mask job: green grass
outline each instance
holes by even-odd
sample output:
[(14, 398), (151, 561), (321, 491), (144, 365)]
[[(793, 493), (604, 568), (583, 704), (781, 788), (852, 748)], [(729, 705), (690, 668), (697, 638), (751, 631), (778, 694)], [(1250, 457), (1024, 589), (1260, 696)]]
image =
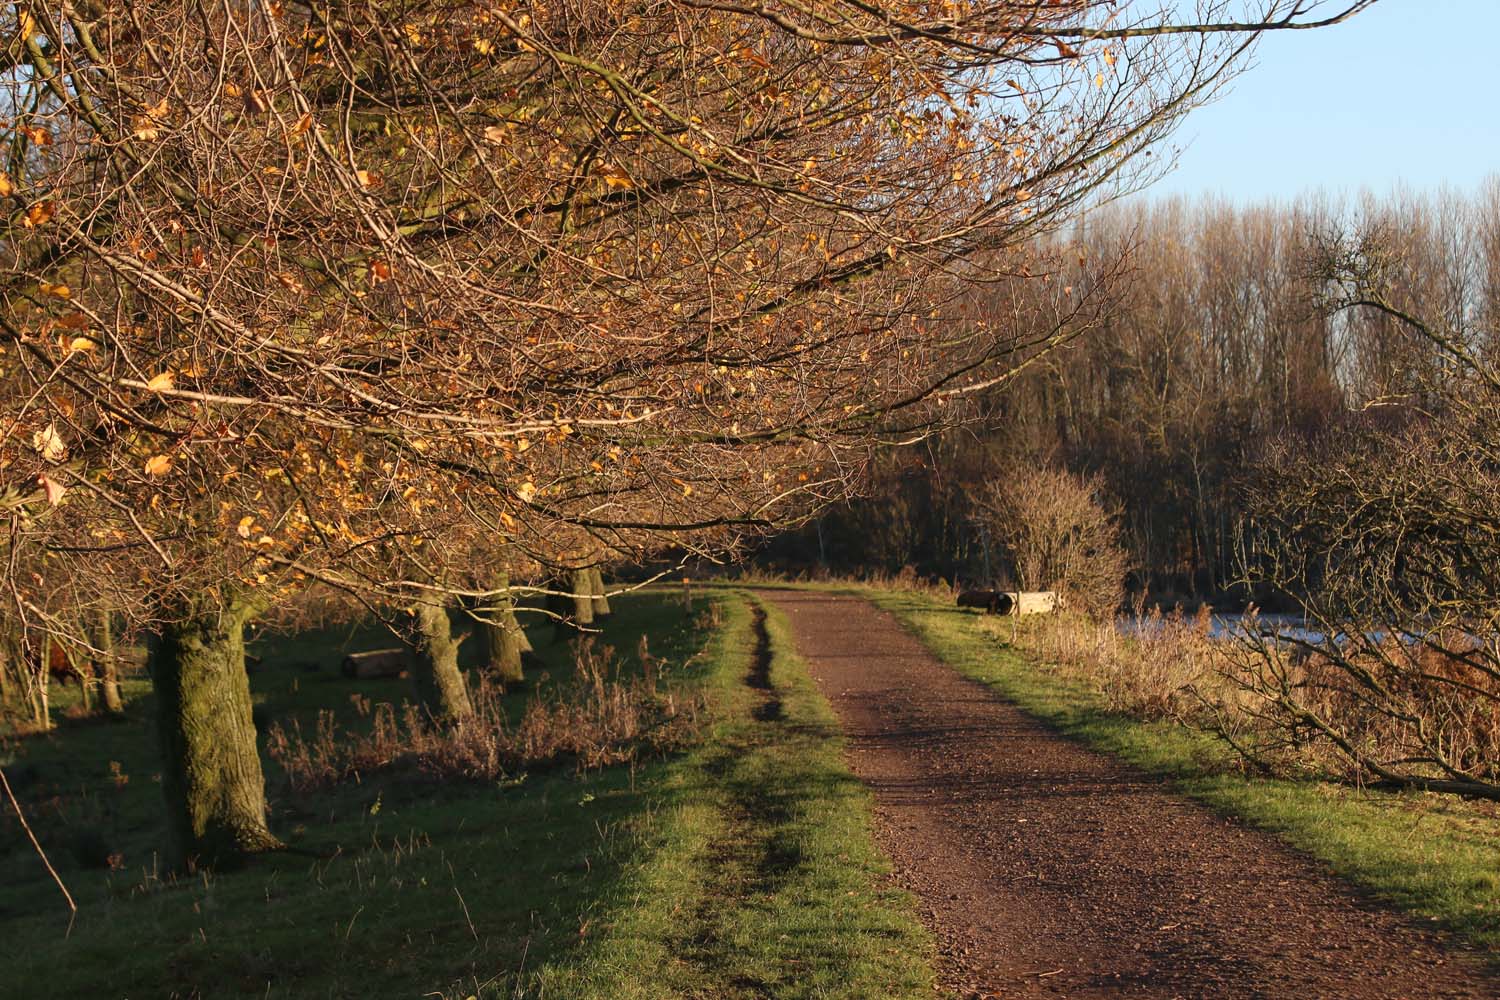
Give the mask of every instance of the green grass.
[(1239, 774), (1223, 746), (1208, 736), (1170, 722), (1147, 723), (1109, 712), (1091, 688), (1056, 677), (978, 626), (979, 616), (923, 596), (890, 591), (859, 591), (896, 616), (938, 656), (964, 674), (990, 685), (1015, 704), (1063, 733), (1166, 778), (1184, 794), (1276, 834), (1364, 890), (1487, 949), (1500, 948), (1500, 813), (1490, 804), (1473, 803), (1435, 794), (1370, 791), (1317, 781), (1273, 780)]
[[(81, 911), (71, 931), (60, 898), (19, 836), (0, 840), (0, 934), (7, 943), (6, 994), (176, 997), (848, 997), (932, 995), (931, 948), (903, 895), (883, 886), (880, 857), (869, 839), (867, 794), (841, 765), (834, 721), (797, 661), (778, 655), (771, 670), (784, 710), (779, 721), (755, 718), (760, 696), (743, 684), (754, 656), (751, 610), (742, 594), (716, 595), (724, 621), (711, 637), (675, 601), (657, 594), (621, 598), (604, 640), (626, 652), (646, 633), (653, 654), (675, 664), (671, 683), (708, 692), (716, 715), (710, 740), (677, 758), (582, 775), (558, 769), (494, 784), (442, 784), (382, 775), (298, 799), (269, 766), (274, 830), (301, 852), (266, 856), (245, 869), (174, 881), (156, 876), (151, 852), (161, 833), (147, 690), (137, 683), (125, 722), (66, 721), (50, 735), (7, 740), (0, 752)], [(321, 707), (338, 709), (345, 724), (358, 725), (350, 695), (397, 701), (409, 693), (405, 681), (349, 682), (330, 673), (345, 647), (388, 644), (382, 635), (332, 631), (262, 640), (265, 665), (252, 679), (258, 706), (273, 719), (310, 721)], [(93, 829), (126, 859), (123, 871), (84, 868), (72, 856), (78, 832)], [(554, 676), (568, 670), (565, 648), (536, 641)], [(299, 662), (323, 662), (324, 670), (306, 674)]]
[[(725, 714), (708, 743), (670, 770), (652, 847), (620, 887), (629, 902), (576, 966), (546, 980), (547, 995), (563, 997), (847, 998), (933, 996), (933, 944), (915, 916), (910, 896), (884, 885), (885, 861), (870, 839), (870, 794), (844, 767), (836, 720), (792, 650), (787, 624), (774, 609), (767, 617), (772, 694), (759, 694), (743, 682), (755, 662), (750, 608), (740, 595), (727, 592), (725, 629), (713, 650), (715, 698)], [(779, 701), (779, 716), (766, 717), (770, 697)]]

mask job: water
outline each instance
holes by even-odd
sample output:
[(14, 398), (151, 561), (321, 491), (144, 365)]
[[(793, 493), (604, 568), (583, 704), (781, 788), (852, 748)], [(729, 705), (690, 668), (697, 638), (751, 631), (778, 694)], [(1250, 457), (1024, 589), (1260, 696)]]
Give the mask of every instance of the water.
[[(1322, 643), (1327, 634), (1309, 627), (1304, 616), (1292, 614), (1260, 614), (1253, 617), (1236, 613), (1214, 613), (1210, 620), (1210, 639), (1227, 640), (1245, 637), (1253, 625), (1261, 636), (1312, 643)], [(1154, 626), (1158, 628), (1164, 619), (1123, 616), (1117, 619), (1117, 628), (1124, 634), (1138, 634)]]

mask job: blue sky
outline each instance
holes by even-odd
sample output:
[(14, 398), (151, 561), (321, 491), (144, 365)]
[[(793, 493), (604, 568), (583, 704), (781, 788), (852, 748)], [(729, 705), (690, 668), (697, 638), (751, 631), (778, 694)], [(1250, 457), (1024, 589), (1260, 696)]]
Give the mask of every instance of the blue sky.
[(1419, 190), (1449, 184), (1469, 190), (1488, 174), (1500, 173), (1500, 0), (1382, 0), (1346, 24), (1319, 31), (1271, 33), (1261, 41), (1252, 67), (1231, 83), (1229, 93), (1190, 116), (1171, 142), (1181, 150), (1177, 168), (1149, 189), (1147, 195), (1216, 193), (1241, 202), (1290, 197), (1319, 187), (1331, 193), (1368, 187), (1382, 193), (1401, 181)]

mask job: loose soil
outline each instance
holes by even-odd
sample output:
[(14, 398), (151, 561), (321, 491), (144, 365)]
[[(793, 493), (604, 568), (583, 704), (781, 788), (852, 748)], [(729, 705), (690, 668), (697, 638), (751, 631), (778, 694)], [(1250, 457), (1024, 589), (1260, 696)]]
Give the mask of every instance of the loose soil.
[(1313, 861), (1276, 840), (1171, 794), (1160, 781), (1077, 745), (942, 664), (891, 617), (858, 598), (823, 593), (768, 591), (759, 595), (788, 614), (800, 653), (846, 728), (850, 768), (875, 791), (877, 840), (892, 860), (898, 881), (916, 895), (941, 950), (945, 986), (968, 998), (1035, 996), (1191, 998), (1491, 998), (1500, 996), (1500, 980), (1485, 971), (1477, 956), (1364, 898)]

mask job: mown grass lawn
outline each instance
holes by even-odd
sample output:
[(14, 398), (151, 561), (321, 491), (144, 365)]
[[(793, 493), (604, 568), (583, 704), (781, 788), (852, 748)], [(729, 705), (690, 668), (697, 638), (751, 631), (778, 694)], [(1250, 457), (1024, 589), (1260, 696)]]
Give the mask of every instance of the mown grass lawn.
[(1321, 781), (1274, 780), (1241, 774), (1223, 745), (1206, 735), (1170, 722), (1143, 722), (1108, 711), (1096, 693), (1083, 684), (1059, 678), (996, 635), (979, 629), (979, 615), (918, 594), (862, 588), (859, 592), (894, 615), (943, 660), (966, 675), (986, 683), (1019, 707), (1065, 734), (1171, 780), (1178, 790), (1218, 810), (1275, 833), (1366, 891), (1487, 951), (1500, 950), (1500, 813), (1489, 803), (1473, 803), (1442, 795), (1363, 790)]
[[(481, 785), (382, 774), (297, 797), (273, 765), (267, 767), (275, 830), (294, 850), (261, 858), (245, 869), (170, 879), (156, 871), (152, 853), (161, 828), (148, 691), (138, 682), (126, 721), (65, 721), (53, 734), (0, 742), (0, 762), (16, 780), (49, 853), (81, 905), (71, 930), (60, 898), (10, 820), (0, 852), (0, 938), (7, 942), (3, 994), (19, 996), (215, 997), (816, 997), (931, 996), (931, 946), (904, 895), (886, 888), (868, 830), (868, 797), (838, 761), (839, 737), (827, 707), (781, 641), (769, 666), (774, 694), (746, 686), (758, 650), (751, 605), (745, 595), (725, 591), (689, 610), (665, 594), (621, 598), (602, 641), (633, 653), (643, 633), (677, 689), (707, 691), (714, 718), (704, 743), (677, 757), (579, 774), (565, 767)], [(349, 682), (332, 674), (344, 647), (389, 644), (379, 635), (339, 631), (267, 640), (253, 684), (260, 715), (309, 727), (320, 708), (337, 708), (343, 725), (360, 725), (352, 696), (398, 701), (409, 693), (405, 681)], [(537, 635), (536, 646), (549, 660), (531, 682), (567, 676), (569, 652)], [(123, 856), (117, 871), (82, 864), (101, 848)], [(755, 710), (773, 697), (781, 704), (777, 718)]]

